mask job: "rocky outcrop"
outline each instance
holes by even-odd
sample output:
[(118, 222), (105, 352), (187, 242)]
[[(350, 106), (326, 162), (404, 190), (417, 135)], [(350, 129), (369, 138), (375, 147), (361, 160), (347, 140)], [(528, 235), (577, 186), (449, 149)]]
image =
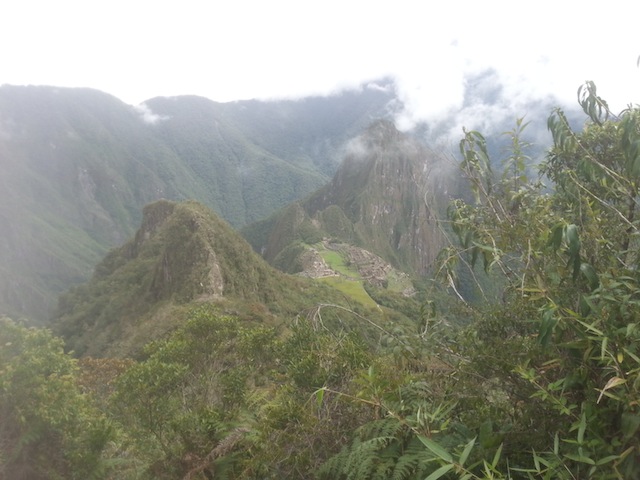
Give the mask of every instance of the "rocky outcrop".
[[(346, 148), (343, 162), (330, 183), (305, 200), (290, 206), (273, 219), (260, 225), (261, 230), (255, 229), (263, 240), (252, 238), (252, 245), (271, 263), (283, 252), (298, 254), (300, 250), (289, 249), (292, 244), (312, 244), (324, 237), (340, 243), (349, 244), (371, 252), (397, 269), (419, 275), (428, 273), (438, 253), (446, 243), (437, 218), (444, 216), (450, 197), (456, 190), (456, 177), (451, 174), (448, 162), (416, 140), (398, 131), (390, 121), (377, 121), (361, 135), (353, 139)], [(371, 273), (374, 283), (377, 274)]]
[[(112, 250), (98, 266), (92, 280), (61, 297), (59, 309), (53, 323), (59, 334), (65, 337), (76, 352), (97, 355), (103, 354), (111, 343), (121, 343), (130, 332), (150, 331), (162, 332), (171, 325), (169, 309), (195, 302), (237, 299), (259, 302), (274, 291), (274, 284), (280, 279), (281, 273), (269, 267), (231, 227), (205, 206), (193, 201), (178, 203), (161, 200), (145, 207), (141, 225), (134, 237), (122, 247)], [(139, 330), (138, 326), (144, 322), (146, 329)]]

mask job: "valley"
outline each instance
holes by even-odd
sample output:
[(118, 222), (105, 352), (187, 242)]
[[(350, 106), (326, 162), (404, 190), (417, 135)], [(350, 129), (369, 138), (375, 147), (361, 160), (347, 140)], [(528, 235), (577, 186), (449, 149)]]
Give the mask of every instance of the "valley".
[(342, 144), (383, 113), (393, 97), (382, 91), (347, 92), (336, 97), (312, 98), (304, 102), (244, 102), (221, 104), (199, 97), (156, 98), (137, 108), (96, 90), (47, 87), (15, 87), (7, 85), (0, 88), (0, 220), (3, 227), (0, 232), (0, 312), (46, 325), (61, 292), (88, 279), (95, 265), (112, 248), (117, 247), (136, 231), (144, 205), (159, 199), (175, 200), (198, 199), (237, 228), (258, 220), (317, 189), (326, 182), (340, 161)]

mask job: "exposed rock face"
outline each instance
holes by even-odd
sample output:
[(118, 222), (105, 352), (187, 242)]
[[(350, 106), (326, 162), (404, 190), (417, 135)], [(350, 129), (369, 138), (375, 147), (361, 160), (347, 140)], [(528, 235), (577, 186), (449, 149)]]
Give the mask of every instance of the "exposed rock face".
[(224, 292), (224, 282), (221, 268), (214, 251), (209, 246), (208, 251), (209, 255), (206, 262), (209, 272), (207, 276), (207, 282), (202, 285), (203, 289), (202, 293), (196, 299), (200, 301), (211, 301), (222, 297)]
[(443, 160), (415, 140), (402, 134), (389, 122), (381, 120), (352, 142), (349, 152), (330, 185), (322, 195), (318, 207), (325, 208), (329, 202), (338, 204), (353, 222), (355, 232), (360, 240), (358, 244), (382, 256), (397, 266), (420, 273), (426, 273), (443, 245), (443, 237), (435, 221), (437, 207), (447, 203), (446, 184), (441, 173), (445, 168)]
[(133, 262), (139, 263), (150, 279), (142, 295), (158, 301), (176, 297), (183, 301), (190, 301), (198, 297), (205, 299), (215, 299), (224, 295), (224, 282), (221, 268), (210, 239), (211, 220), (194, 205), (190, 208), (167, 200), (160, 200), (146, 206), (143, 210), (142, 222), (133, 239), (119, 249), (113, 251), (96, 269), (96, 277), (103, 278), (119, 274), (118, 270)]
[(153, 211), (144, 222), (136, 237), (149, 235), (157, 227), (153, 221), (157, 220), (161, 222), (160, 238), (162, 251), (161, 259), (156, 263), (155, 271), (151, 284), (151, 291), (156, 300), (177, 296), (182, 301), (187, 302), (197, 298), (217, 299), (223, 296), (225, 286), (220, 264), (211, 237), (211, 220), (196, 209), (188, 210), (178, 205), (179, 214), (174, 214), (174, 209), (167, 206), (172, 203), (160, 201), (146, 207), (145, 213)]
[[(313, 254), (304, 251), (304, 245), (312, 245), (324, 238), (364, 249), (381, 258), (398, 270), (417, 275), (428, 274), (439, 252), (445, 245), (445, 238), (437, 219), (443, 217), (451, 196), (457, 194), (459, 179), (452, 172), (452, 164), (426, 147), (417, 140), (398, 131), (391, 122), (379, 120), (347, 145), (342, 163), (331, 182), (303, 201), (290, 205), (275, 216), (244, 231), (256, 251), (260, 252), (267, 261), (290, 273), (299, 273), (315, 262), (306, 257)], [(318, 265), (314, 270), (322, 271), (324, 267)], [(370, 273), (375, 282), (376, 274)]]
[(152, 234), (160, 227), (175, 210), (176, 203), (165, 200), (160, 200), (144, 207), (143, 212), (143, 218), (139, 229), (136, 234), (135, 238), (136, 244), (140, 244), (143, 241), (149, 239)]
[(389, 121), (378, 121), (348, 144), (342, 164), (329, 184), (319, 190), (306, 200), (289, 206), (273, 221), (263, 242), (253, 241), (253, 246), (271, 262), (294, 242), (313, 244), (323, 237), (362, 248), (377, 255), (398, 269), (421, 275), (429, 271), (438, 253), (445, 244), (444, 236), (437, 221), (449, 203), (449, 192), (455, 194), (456, 183), (448, 162), (414, 139), (400, 132)]

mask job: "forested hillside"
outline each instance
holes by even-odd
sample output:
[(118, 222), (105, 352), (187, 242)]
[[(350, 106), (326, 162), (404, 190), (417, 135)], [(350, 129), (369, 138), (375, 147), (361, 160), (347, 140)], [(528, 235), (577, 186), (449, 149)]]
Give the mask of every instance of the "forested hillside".
[(0, 312), (46, 323), (59, 294), (71, 286), (89, 278), (94, 267), (109, 249), (123, 243), (138, 227), (143, 206), (157, 199), (183, 200), (195, 199), (207, 205), (236, 227), (264, 218), (277, 209), (307, 195), (325, 183), (336, 166), (342, 144), (373, 119), (385, 116), (394, 92), (368, 89), (297, 101), (218, 103), (198, 97), (155, 98), (135, 108), (109, 95), (94, 90), (47, 87), (16, 87), (4, 85), (0, 90)]
[(163, 200), (147, 205), (144, 210), (142, 224), (133, 238), (120, 247), (112, 250), (97, 266), (91, 280), (71, 290), (62, 296), (51, 324), (55, 332), (65, 338), (67, 347), (78, 355), (118, 357), (135, 357), (140, 355), (146, 343), (165, 336), (182, 324), (195, 305), (215, 304), (221, 313), (232, 312), (239, 319), (271, 325), (279, 325), (320, 303), (336, 304), (378, 317), (383, 316), (383, 310), (371, 301), (369, 305), (357, 305), (356, 299), (345, 298), (339, 291), (309, 279), (285, 275), (270, 266), (258, 256), (231, 226), (202, 204), (193, 201), (178, 203)]
[[(0, 476), (15, 479), (85, 478), (152, 479), (474, 479), (640, 479), (640, 278), (638, 274), (638, 188), (640, 180), (640, 107), (613, 113), (589, 81), (577, 91), (585, 128), (575, 131), (561, 108), (548, 113), (551, 146), (536, 172), (529, 163), (525, 121), (519, 119), (506, 137), (511, 147), (500, 159), (493, 158), (480, 131), (465, 131), (460, 143), (460, 171), (469, 185), (469, 196), (452, 200), (446, 218), (453, 240), (439, 254), (433, 284), (418, 297), (421, 307), (397, 316), (379, 304), (371, 309), (325, 285), (318, 297), (310, 283), (275, 272), (212, 214), (199, 204), (160, 202), (148, 207), (136, 237), (104, 259), (92, 282), (67, 296), (64, 336), (72, 340), (77, 327), (86, 328), (85, 347), (118, 322), (121, 314), (152, 298), (180, 303), (170, 315), (179, 321), (130, 358), (73, 356), (49, 330), (27, 328), (5, 317), (0, 326)], [(488, 274), (501, 291), (497, 301), (468, 302), (459, 292), (463, 282), (476, 282), (481, 298)], [(297, 291), (311, 307), (296, 314), (274, 309)], [(227, 290), (253, 302), (246, 310), (223, 300)], [(82, 315), (83, 310), (110, 299), (117, 303), (98, 310), (116, 315)], [(223, 282), (199, 274), (213, 272), (216, 257)], [(120, 325), (130, 329), (140, 317), (135, 313)]]

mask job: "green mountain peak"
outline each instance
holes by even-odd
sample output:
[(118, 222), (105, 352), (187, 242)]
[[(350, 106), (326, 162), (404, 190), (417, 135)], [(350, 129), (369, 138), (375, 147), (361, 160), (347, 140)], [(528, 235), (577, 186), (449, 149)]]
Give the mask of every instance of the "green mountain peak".
[(68, 339), (70, 347), (80, 354), (100, 355), (107, 351), (113, 354), (128, 353), (130, 345), (122, 346), (122, 341), (132, 334), (139, 335), (150, 328), (157, 334), (174, 327), (180, 315), (166, 315), (170, 311), (191, 303), (241, 299), (246, 302), (267, 302), (275, 300), (274, 283), (282, 275), (267, 265), (233, 229), (208, 208), (194, 201), (179, 203), (161, 200), (145, 206), (141, 226), (133, 238), (122, 246), (111, 251), (97, 267), (91, 281), (72, 290), (61, 298), (58, 312), (54, 321), (57, 330)]
[(325, 238), (363, 248), (381, 257), (398, 269), (416, 274), (423, 274), (428, 271), (445, 240), (436, 220), (447, 204), (456, 187), (448, 162), (415, 139), (399, 131), (392, 122), (380, 120), (373, 123), (345, 146), (342, 163), (329, 183), (304, 200), (288, 207), (268, 220), (245, 229), (245, 234), (256, 250), (262, 253), (268, 261), (280, 266), (295, 263), (282, 261), (290, 254), (300, 252), (291, 245), (310, 244)]

